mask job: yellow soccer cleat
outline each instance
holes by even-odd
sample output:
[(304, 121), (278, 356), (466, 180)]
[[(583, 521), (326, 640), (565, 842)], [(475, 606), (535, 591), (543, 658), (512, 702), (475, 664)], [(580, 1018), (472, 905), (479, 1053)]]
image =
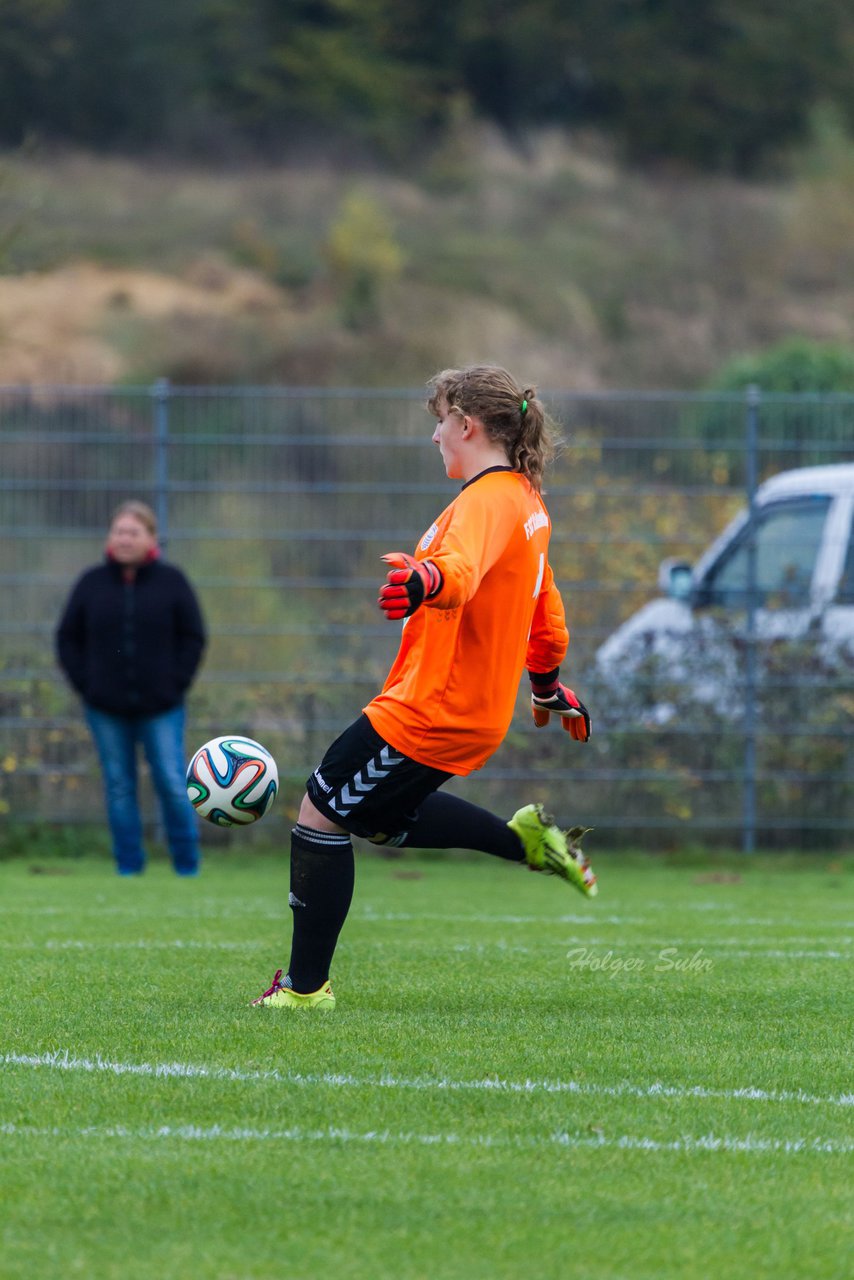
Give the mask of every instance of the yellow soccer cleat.
[(278, 970), (275, 975), (271, 987), (260, 996), (250, 1003), (254, 1006), (259, 1006), (297, 1010), (315, 1009), (325, 1012), (330, 1012), (335, 1009), (336, 1000), (328, 981), (316, 992), (304, 994), (298, 993), (283, 985), (280, 980), (284, 971)]
[(588, 861), (581, 851), (581, 839), (592, 828), (576, 827), (564, 832), (546, 815), (541, 804), (529, 804), (516, 812), (507, 824), (521, 840), (528, 866), (534, 870), (559, 876), (573, 885), (585, 896), (592, 897), (598, 894), (596, 877)]

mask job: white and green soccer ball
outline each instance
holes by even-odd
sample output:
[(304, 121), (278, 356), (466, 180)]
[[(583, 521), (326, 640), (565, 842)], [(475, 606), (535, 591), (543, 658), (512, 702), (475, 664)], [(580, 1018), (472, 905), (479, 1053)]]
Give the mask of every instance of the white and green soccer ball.
[(199, 816), (216, 825), (226, 827), (252, 824), (270, 811), (278, 790), (278, 772), (275, 760), (267, 749), (252, 739), (238, 735), (224, 735), (211, 740), (196, 751), (187, 767), (186, 782), (189, 799)]

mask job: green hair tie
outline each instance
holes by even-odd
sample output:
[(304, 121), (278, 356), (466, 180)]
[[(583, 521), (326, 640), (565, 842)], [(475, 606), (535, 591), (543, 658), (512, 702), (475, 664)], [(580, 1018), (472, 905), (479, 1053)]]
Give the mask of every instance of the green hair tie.
[(520, 405), (521, 415), (524, 417), (527, 412), (528, 407), (528, 403), (527, 399), (523, 398)]

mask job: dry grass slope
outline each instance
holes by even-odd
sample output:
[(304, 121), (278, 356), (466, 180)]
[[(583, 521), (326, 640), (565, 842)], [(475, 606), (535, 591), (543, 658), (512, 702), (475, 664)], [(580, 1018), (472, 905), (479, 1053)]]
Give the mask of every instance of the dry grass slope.
[(598, 144), (542, 134), (522, 155), (490, 134), (467, 132), (412, 175), (344, 172), (325, 165), (215, 172), (77, 155), (0, 157), (0, 267), (0, 382), (140, 382), (163, 374), (182, 382), (268, 382), (387, 385), (419, 383), (432, 368), (454, 361), (496, 359), (553, 388), (699, 385), (729, 357), (796, 333), (812, 339), (854, 343), (854, 152), (838, 137), (820, 139), (792, 164), (790, 177), (759, 182), (625, 171)]

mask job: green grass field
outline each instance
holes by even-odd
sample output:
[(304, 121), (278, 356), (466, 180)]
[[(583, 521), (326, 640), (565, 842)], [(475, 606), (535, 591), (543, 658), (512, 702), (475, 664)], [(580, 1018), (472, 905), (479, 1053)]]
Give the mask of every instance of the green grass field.
[(248, 1008), (287, 957), (286, 863), (232, 852), (212, 854), (199, 880), (178, 881), (161, 862), (139, 880), (120, 880), (102, 860), (0, 863), (0, 952), (3, 964), (0, 1123), (0, 1275), (5, 1279), (73, 1276), (204, 1280), (532, 1278), (848, 1278), (852, 1273), (854, 1156), (852, 1060), (852, 886), (849, 863), (777, 868), (765, 857), (734, 873), (614, 856), (597, 859), (602, 894), (591, 904), (558, 882), (494, 861), (360, 858), (355, 900), (332, 974), (339, 1008), (328, 1017)]

